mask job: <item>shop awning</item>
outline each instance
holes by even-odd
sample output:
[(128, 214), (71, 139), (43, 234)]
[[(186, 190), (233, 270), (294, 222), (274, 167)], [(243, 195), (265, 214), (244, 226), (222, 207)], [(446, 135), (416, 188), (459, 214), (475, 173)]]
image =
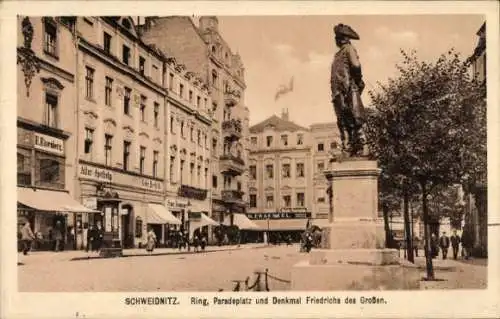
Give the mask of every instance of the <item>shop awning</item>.
[(71, 197), (68, 193), (60, 191), (56, 191), (19, 187), (17, 189), (17, 201), (26, 206), (35, 209), (42, 211), (65, 212), (93, 213), (98, 212), (84, 206)]
[[(306, 231), (307, 219), (270, 219), (268, 224), (268, 220), (253, 220), (262, 230), (267, 231), (267, 230), (274, 231)], [(327, 219), (312, 219), (310, 224), (317, 226), (321, 228), (329, 224)]]
[(219, 223), (218, 223), (205, 214), (203, 213), (201, 213), (201, 217), (199, 220), (191, 221), (191, 228), (195, 229), (210, 225), (215, 226), (219, 225)]
[(244, 230), (261, 230), (261, 227), (260, 227), (246, 216), (246, 215), (238, 213), (234, 213), (233, 216), (233, 224), (239, 227), (239, 229)]
[(147, 223), (152, 224), (171, 224), (180, 225), (182, 222), (173, 215), (165, 206), (158, 204), (148, 204), (149, 208), (149, 211), (147, 217)]

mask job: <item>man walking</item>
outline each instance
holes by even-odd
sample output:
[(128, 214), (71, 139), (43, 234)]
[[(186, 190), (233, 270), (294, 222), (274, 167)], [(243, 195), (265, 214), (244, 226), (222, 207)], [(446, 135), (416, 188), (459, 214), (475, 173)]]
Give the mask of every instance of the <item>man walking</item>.
[(23, 255), (27, 255), (32, 246), (32, 242), (35, 238), (35, 237), (31, 229), (30, 224), (29, 222), (26, 222), (22, 228), (21, 231), (21, 238), (23, 245)]
[(461, 240), (460, 236), (457, 235), (457, 231), (455, 230), (454, 229), (453, 234), (450, 239), (452, 247), (453, 252), (453, 256), (454, 260), (456, 260), (458, 256), (459, 249), (459, 245)]
[(444, 260), (445, 258), (446, 260), (448, 251), (450, 244), (450, 240), (447, 235), (446, 237), (446, 232), (443, 232), (442, 235), (439, 240), (439, 245), (442, 251), (442, 256)]

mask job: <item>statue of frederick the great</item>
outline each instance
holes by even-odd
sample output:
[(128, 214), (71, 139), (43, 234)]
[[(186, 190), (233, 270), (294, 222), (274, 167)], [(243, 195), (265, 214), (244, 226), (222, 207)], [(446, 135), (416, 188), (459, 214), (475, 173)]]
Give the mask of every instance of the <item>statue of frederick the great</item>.
[[(335, 55), (331, 69), (331, 79), (332, 101), (337, 119), (337, 123), (340, 133), (342, 145), (342, 152), (354, 157), (362, 155), (364, 143), (361, 130), (364, 122), (364, 109), (361, 97), (365, 85), (362, 78), (361, 66), (357, 52), (351, 42), (351, 40), (360, 40), (359, 36), (349, 25), (339, 24), (334, 27), (335, 38), (336, 44), (339, 49)], [(346, 132), (348, 138), (346, 146)]]

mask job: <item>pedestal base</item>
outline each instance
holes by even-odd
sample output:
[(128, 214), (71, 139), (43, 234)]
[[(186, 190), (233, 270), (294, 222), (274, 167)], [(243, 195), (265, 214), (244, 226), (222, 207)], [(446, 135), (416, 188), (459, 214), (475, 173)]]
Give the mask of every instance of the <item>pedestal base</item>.
[(316, 265), (312, 265), (306, 260), (295, 265), (292, 269), (292, 283), (291, 290), (302, 291), (323, 291), (346, 290), (410, 290), (419, 289), (420, 285), (420, 272), (417, 266), (403, 261), (397, 264), (387, 265), (351, 264), (347, 263)]

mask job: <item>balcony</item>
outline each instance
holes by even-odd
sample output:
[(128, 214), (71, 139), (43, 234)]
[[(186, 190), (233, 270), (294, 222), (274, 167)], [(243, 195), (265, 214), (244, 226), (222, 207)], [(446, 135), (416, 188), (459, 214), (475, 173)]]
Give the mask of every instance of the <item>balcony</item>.
[(205, 200), (207, 197), (207, 190), (189, 186), (187, 185), (182, 185), (179, 187), (178, 194), (179, 196), (192, 199), (201, 200)]
[(225, 121), (222, 123), (222, 127), (223, 133), (225, 138), (231, 141), (239, 140), (242, 136), (242, 125), (240, 120), (232, 119)]
[(221, 173), (230, 175), (235, 176), (241, 175), (244, 171), (245, 169), (245, 165), (244, 161), (240, 158), (232, 155), (224, 155), (219, 158), (219, 160), (221, 169)]
[(227, 88), (224, 93), (224, 101), (226, 106), (231, 107), (232, 107), (238, 104), (240, 98), (240, 94), (238, 91)]
[(222, 193), (222, 200), (227, 203), (230, 204), (242, 205), (246, 205), (242, 198), (244, 193), (242, 191), (234, 190), (223, 190)]

